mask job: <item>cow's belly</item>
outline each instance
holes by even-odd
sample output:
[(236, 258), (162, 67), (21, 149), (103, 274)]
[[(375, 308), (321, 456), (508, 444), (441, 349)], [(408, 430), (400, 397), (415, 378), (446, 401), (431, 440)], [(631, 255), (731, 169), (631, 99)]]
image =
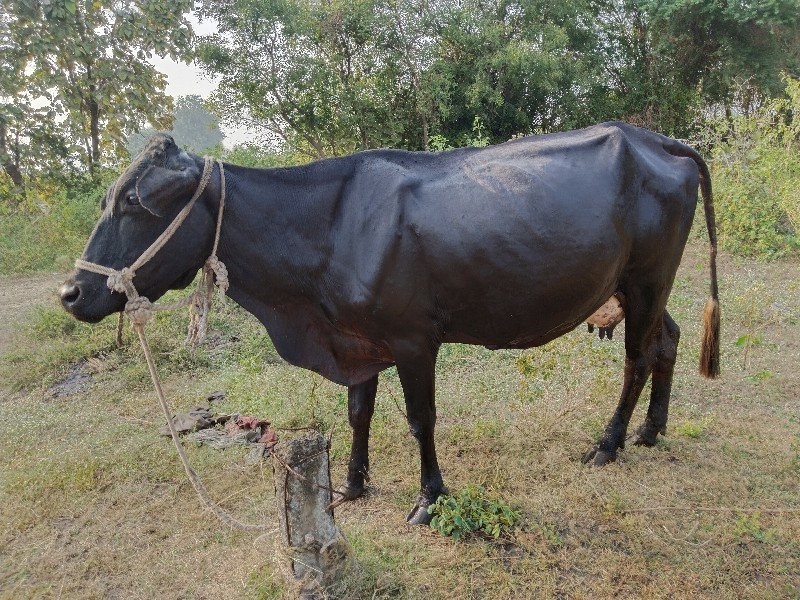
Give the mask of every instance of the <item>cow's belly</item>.
[(443, 342), (467, 343), (486, 346), (491, 349), (517, 349), (543, 345), (570, 331), (583, 322), (588, 322), (603, 327), (612, 327), (624, 319), (624, 313), (613, 295), (608, 300), (599, 302), (602, 306), (594, 310), (590, 307), (597, 306), (598, 301), (579, 303), (569, 307), (562, 302), (559, 311), (554, 308), (540, 309), (529, 307), (527, 311), (519, 308), (516, 314), (507, 312), (495, 313), (483, 312), (479, 314), (474, 312), (472, 318), (464, 319), (459, 317), (451, 321), (444, 331)]
[(471, 266), (466, 265), (449, 276), (442, 275), (444, 284), (434, 291), (443, 318), (444, 340), (448, 341), (478, 344), (493, 348), (523, 348), (544, 344), (571, 330), (588, 319), (613, 320), (619, 318), (619, 312), (609, 300), (618, 289), (619, 280), (626, 261), (624, 244), (609, 240), (588, 251), (575, 251), (571, 254), (550, 254), (532, 249), (528, 261), (518, 256)]

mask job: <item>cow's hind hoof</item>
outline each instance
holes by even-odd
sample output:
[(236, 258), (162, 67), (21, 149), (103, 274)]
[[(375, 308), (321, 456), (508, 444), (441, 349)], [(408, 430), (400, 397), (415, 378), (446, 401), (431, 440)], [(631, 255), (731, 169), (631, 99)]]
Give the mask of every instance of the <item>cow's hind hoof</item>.
[(333, 501), (325, 508), (332, 509), (346, 502), (356, 499), (364, 494), (365, 489), (362, 485), (361, 487), (352, 486), (348, 484), (344, 484), (334, 491), (332, 495)]
[(603, 450), (598, 447), (593, 447), (583, 455), (582, 461), (585, 465), (591, 462), (594, 466), (603, 466), (616, 460), (617, 456), (616, 452), (611, 452)]
[(652, 447), (656, 445), (658, 432), (648, 429), (640, 428), (634, 436), (631, 443), (636, 446)]
[(429, 525), (432, 519), (433, 515), (429, 514), (428, 509), (429, 505), (418, 502), (411, 510), (406, 517), (406, 521), (408, 525)]

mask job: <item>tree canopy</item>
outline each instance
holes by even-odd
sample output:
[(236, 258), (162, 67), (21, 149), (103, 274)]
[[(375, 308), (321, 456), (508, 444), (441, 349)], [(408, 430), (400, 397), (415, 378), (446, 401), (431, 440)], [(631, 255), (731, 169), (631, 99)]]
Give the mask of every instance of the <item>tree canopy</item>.
[[(471, 143), (499, 142), (518, 134), (569, 129), (608, 119), (622, 119), (680, 137), (691, 137), (707, 115), (753, 115), (766, 100), (782, 95), (781, 75), (800, 76), (800, 7), (797, 0), (709, 0), (255, 0), (158, 2), (154, 0), (19, 0), (0, 5), (0, 167), (17, 188), (23, 189), (27, 173), (59, 172), (67, 168), (89, 171), (127, 156), (126, 138), (143, 128), (170, 129), (175, 115), (182, 115), (174, 126), (176, 137), (196, 152), (220, 142), (219, 133), (196, 97), (175, 109), (165, 91), (166, 79), (149, 61), (155, 54), (187, 61), (192, 55), (220, 83), (208, 106), (227, 124), (243, 126), (283, 149), (314, 158), (378, 147), (429, 149)], [(218, 24), (217, 33), (194, 40), (186, 13), (194, 8)]]
[(219, 33), (199, 39), (198, 58), (208, 72), (222, 79), (213, 100), (224, 120), (257, 129), (314, 157), (333, 155), (359, 149), (386, 146), (426, 149), (435, 134), (457, 144), (468, 138), (477, 116), (493, 142), (519, 133), (568, 129), (607, 119), (624, 119), (677, 136), (690, 136), (697, 117), (710, 108), (745, 111), (767, 97), (780, 93), (780, 72), (798, 73), (798, 0), (768, 0), (756, 3), (684, 0), (438, 0), (237, 0), (223, 4), (205, 0), (200, 13), (219, 22)]
[(91, 172), (102, 160), (124, 152), (125, 133), (151, 123), (163, 128), (171, 123), (171, 99), (164, 94), (166, 79), (148, 60), (154, 55), (185, 59), (191, 47), (192, 31), (185, 15), (192, 6), (191, 0), (176, 0), (169, 2), (122, 0), (19, 0), (5, 3), (0, 10), (0, 154), (5, 172), (21, 184), (22, 173), (33, 168), (84, 166)]

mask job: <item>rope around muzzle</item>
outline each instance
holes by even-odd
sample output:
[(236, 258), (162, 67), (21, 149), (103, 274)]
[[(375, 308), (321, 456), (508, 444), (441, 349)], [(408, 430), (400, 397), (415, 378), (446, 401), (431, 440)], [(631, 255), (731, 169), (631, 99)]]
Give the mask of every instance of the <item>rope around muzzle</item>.
[[(212, 500), (206, 488), (190, 464), (177, 433), (145, 333), (145, 328), (157, 311), (172, 310), (190, 305), (190, 321), (187, 334), (187, 343), (193, 353), (205, 337), (213, 293), (214, 286), (218, 287), (223, 303), (229, 286), (227, 269), (217, 256), (225, 199), (225, 174), (222, 162), (206, 156), (201, 180), (191, 199), (162, 234), (155, 240), (131, 266), (117, 270), (81, 259), (75, 262), (76, 268), (108, 276), (107, 285), (112, 291), (125, 294), (128, 299), (124, 309), (140, 341), (159, 403), (166, 419), (172, 440), (188, 477), (202, 504), (224, 522), (233, 527), (247, 531), (274, 531), (265, 526), (245, 523), (235, 518)], [(187, 217), (197, 200), (206, 188), (210, 179), (215, 161), (219, 165), (220, 179), (220, 202), (213, 246), (211, 254), (204, 264), (198, 288), (186, 298), (169, 304), (156, 304), (138, 293), (133, 282), (137, 270), (151, 259), (167, 243)]]

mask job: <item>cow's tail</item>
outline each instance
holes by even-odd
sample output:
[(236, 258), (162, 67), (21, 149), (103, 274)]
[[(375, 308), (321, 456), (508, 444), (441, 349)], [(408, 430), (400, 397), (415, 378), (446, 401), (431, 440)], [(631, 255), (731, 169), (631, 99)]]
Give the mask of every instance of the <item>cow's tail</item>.
[(705, 306), (703, 318), (703, 329), (699, 368), (700, 373), (706, 378), (717, 378), (720, 373), (720, 311), (718, 291), (716, 260), (717, 250), (716, 222), (713, 203), (711, 179), (708, 167), (700, 155), (691, 148), (683, 144), (676, 143), (668, 150), (674, 155), (682, 156), (693, 159), (698, 166), (700, 179), (700, 186), (703, 199), (704, 210), (710, 245), (709, 261), (710, 265), (710, 296)]

